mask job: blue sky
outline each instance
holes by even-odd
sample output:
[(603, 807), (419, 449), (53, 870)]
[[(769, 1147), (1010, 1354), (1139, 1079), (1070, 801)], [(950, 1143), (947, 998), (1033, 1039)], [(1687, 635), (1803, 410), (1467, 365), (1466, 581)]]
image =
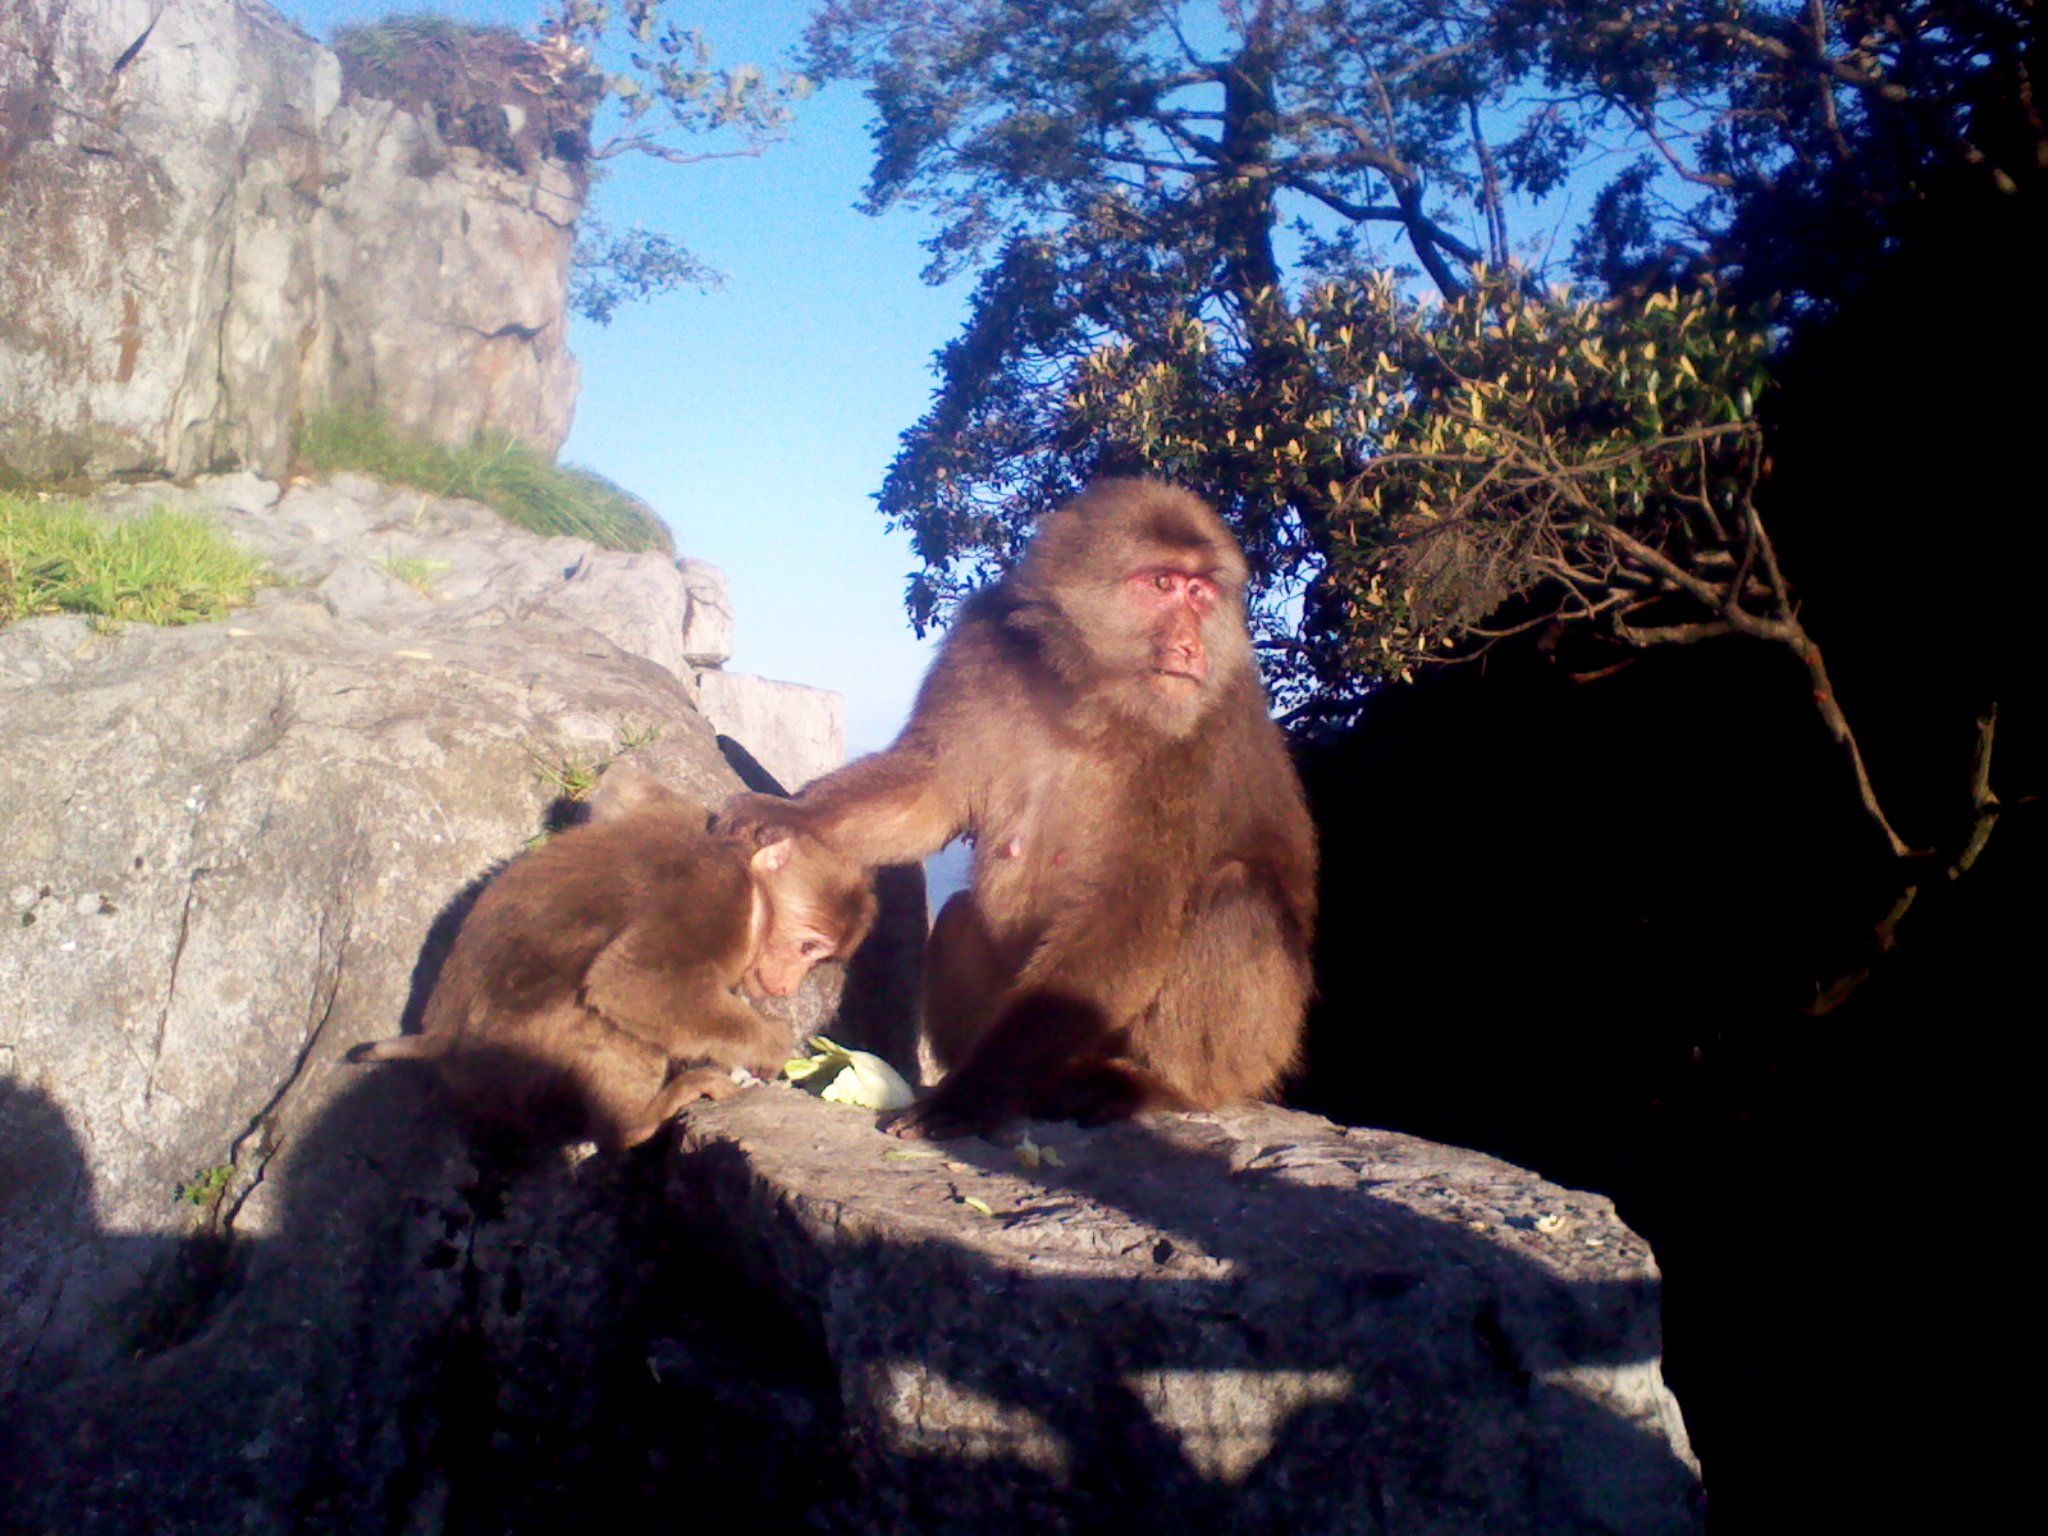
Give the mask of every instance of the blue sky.
[[(731, 579), (737, 619), (733, 668), (834, 689), (847, 697), (850, 752), (885, 746), (904, 717), (932, 647), (911, 635), (900, 598), (912, 561), (905, 538), (887, 533), (871, 502), (902, 430), (921, 416), (931, 396), (931, 354), (956, 331), (966, 311), (967, 283), (933, 289), (921, 283), (923, 225), (915, 215), (865, 216), (854, 209), (870, 163), (866, 105), (856, 88), (838, 85), (801, 103), (790, 139), (759, 157), (675, 166), (622, 156), (592, 199), (595, 210), (617, 227), (639, 223), (673, 236), (728, 277), (722, 291), (685, 293), (623, 308), (608, 328), (576, 321), (571, 342), (583, 368), (576, 424), (562, 457), (598, 470), (650, 501), (674, 529), (679, 551), (723, 566)], [(675, 13), (704, 31), (718, 62), (775, 64), (799, 37), (811, 0), (695, 0)], [(279, 10), (324, 41), (335, 25), (421, 10), (533, 29), (540, 0), (273, 0)]]

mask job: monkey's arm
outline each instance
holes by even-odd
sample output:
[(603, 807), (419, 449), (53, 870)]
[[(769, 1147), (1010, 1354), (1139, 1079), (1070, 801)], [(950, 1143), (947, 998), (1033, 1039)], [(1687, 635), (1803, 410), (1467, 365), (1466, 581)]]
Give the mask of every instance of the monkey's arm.
[(1241, 864), (1270, 899), (1293, 946), (1305, 957), (1313, 942), (1318, 906), (1316, 830), (1279, 731), (1262, 718), (1249, 736), (1256, 746), (1254, 766), (1241, 780), (1262, 786), (1262, 792), (1244, 808), (1245, 819), (1226, 844), (1227, 857)]
[(893, 745), (815, 780), (792, 800), (747, 793), (732, 797), (720, 811), (720, 825), (762, 841), (778, 827), (814, 834), (864, 867), (917, 861), (973, 827), (976, 806), (992, 767), (1009, 761), (1016, 753), (1024, 684), (1012, 665), (997, 658), (989, 621), (969, 615), (958, 621), (921, 686), (908, 723)]
[(793, 801), (755, 795), (734, 796), (721, 813), (721, 822), (752, 821), (811, 833), (863, 867), (912, 862), (938, 850), (964, 829), (967, 817), (965, 798), (953, 787), (940, 756), (913, 744), (900, 744), (892, 749), (863, 758), (815, 782)]

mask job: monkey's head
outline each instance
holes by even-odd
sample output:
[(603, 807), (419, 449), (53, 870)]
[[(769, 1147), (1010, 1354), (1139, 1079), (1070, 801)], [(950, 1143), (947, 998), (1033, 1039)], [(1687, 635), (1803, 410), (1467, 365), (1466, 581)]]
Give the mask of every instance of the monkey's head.
[(813, 967), (821, 961), (846, 959), (859, 947), (875, 917), (877, 902), (864, 871), (817, 839), (803, 833), (763, 831), (766, 840), (753, 850), (748, 862), (753, 884), (753, 949), (740, 985), (751, 997), (786, 997), (795, 993)]
[(1248, 570), (1241, 548), (1225, 524), (1198, 496), (1160, 481), (1112, 478), (1098, 483), (1045, 518), (1008, 586), (1019, 602), (1010, 623), (1034, 633), (1050, 666), (1085, 696), (1101, 700), (1126, 721), (1170, 737), (1186, 736), (1210, 713), (1227, 689), (1257, 675), (1242, 605)]
[(615, 763), (605, 770), (596, 794), (589, 801), (589, 818), (592, 823), (605, 824), (644, 814), (657, 813), (707, 821), (709, 813), (702, 804), (643, 769), (628, 763)]

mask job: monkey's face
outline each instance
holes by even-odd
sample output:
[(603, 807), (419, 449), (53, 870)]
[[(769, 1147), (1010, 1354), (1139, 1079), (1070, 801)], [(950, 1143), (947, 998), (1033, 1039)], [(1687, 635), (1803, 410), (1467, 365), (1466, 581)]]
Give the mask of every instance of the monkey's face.
[(1172, 738), (1188, 735), (1207, 716), (1230, 681), (1252, 670), (1252, 652), (1243, 617), (1244, 560), (1227, 530), (1207, 507), (1185, 492), (1148, 482), (1107, 482), (1044, 524), (1022, 578), (1029, 594), (1059, 614), (1059, 622), (1032, 621), (1055, 669), (1129, 723)]
[(740, 981), (743, 992), (756, 999), (793, 996), (816, 964), (849, 956), (864, 938), (875, 912), (875, 899), (862, 872), (811, 838), (791, 833), (757, 850), (752, 857), (758, 936), (752, 957)]
[(742, 979), (742, 989), (753, 999), (793, 996), (816, 963), (837, 957), (836, 936), (805, 924), (772, 925), (752, 965)]

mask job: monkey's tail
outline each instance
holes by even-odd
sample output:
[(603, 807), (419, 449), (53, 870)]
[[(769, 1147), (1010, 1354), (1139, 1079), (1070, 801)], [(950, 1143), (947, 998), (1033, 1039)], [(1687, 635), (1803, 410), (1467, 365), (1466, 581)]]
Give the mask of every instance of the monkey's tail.
[(383, 1040), (359, 1044), (348, 1051), (346, 1059), (352, 1063), (363, 1063), (391, 1060), (436, 1060), (448, 1053), (449, 1036), (436, 1034), (432, 1035), (404, 1035)]

